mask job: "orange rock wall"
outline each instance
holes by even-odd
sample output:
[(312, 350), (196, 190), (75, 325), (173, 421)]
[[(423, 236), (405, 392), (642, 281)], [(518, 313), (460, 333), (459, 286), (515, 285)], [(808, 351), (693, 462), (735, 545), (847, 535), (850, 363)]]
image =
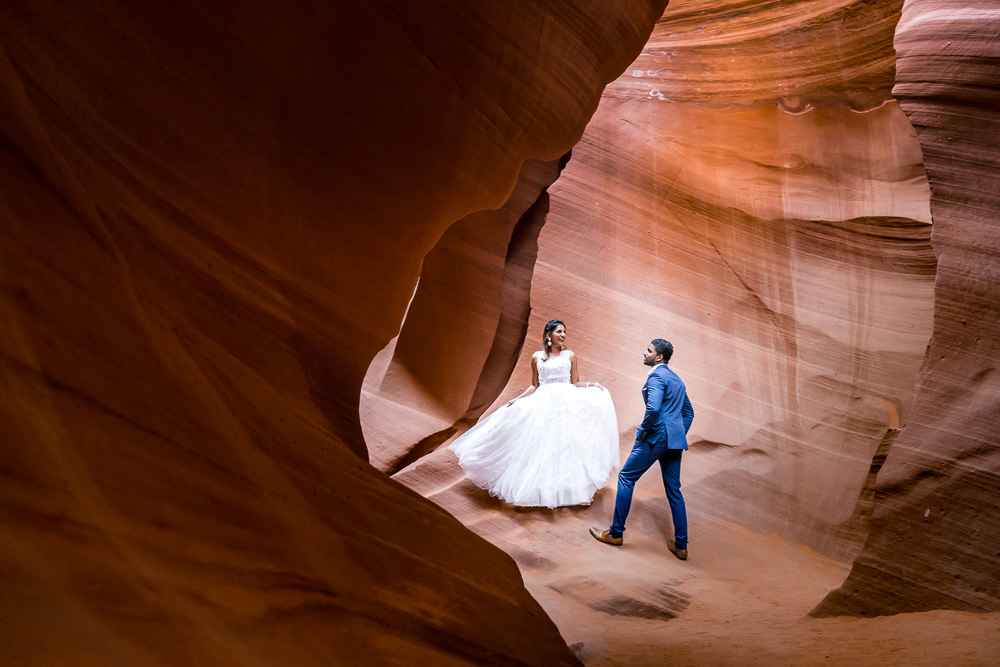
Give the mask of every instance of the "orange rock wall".
[(13, 0), (0, 6), (0, 208), (0, 475), (3, 655), (14, 662), (276, 664), (520, 662), (549, 665), (575, 662), (553, 625), (525, 590), (512, 561), (439, 510), (367, 465), (357, 400), (369, 362), (397, 332), (424, 256), (454, 220), (506, 201), (525, 159), (556, 160), (573, 146), (594, 110), (602, 88), (634, 58), (664, 6), (657, 2), (535, 4), (392, 2), (271, 2), (71, 3)]
[[(797, 541), (833, 557), (850, 561), (862, 547), (870, 518), (870, 504), (861, 512), (858, 501), (870, 495), (872, 461), (888, 432), (910, 418), (914, 391), (931, 329), (935, 260), (930, 243), (929, 192), (916, 133), (890, 94), (894, 79), (893, 35), (900, 3), (813, 2), (740, 4), (672, 1), (642, 54), (604, 94), (601, 105), (551, 194), (551, 211), (542, 233), (532, 293), (532, 334), (550, 317), (565, 317), (583, 378), (610, 386), (626, 448), (643, 409), (639, 391), (646, 373), (639, 357), (650, 339), (663, 335), (676, 345), (673, 367), (686, 379), (696, 412), (685, 470), (686, 495), (691, 511)], [(525, 386), (530, 346), (526, 346), (509, 394)]]
[(998, 332), (1000, 328), (1000, 226), (1000, 63), (1000, 10), (994, 2), (924, 1), (907, 1), (896, 32), (897, 80), (893, 92), (918, 132), (932, 193), (933, 243), (938, 260), (933, 336), (928, 349), (912, 413), (890, 451), (878, 479), (874, 527), (845, 584), (825, 599), (817, 614), (871, 614), (938, 609), (1000, 611), (1000, 581), (997, 576), (1000, 553), (1000, 389)]
[[(605, 92), (601, 107), (555, 186), (534, 272), (526, 346), (501, 401), (520, 392), (530, 379), (527, 361), (542, 323), (554, 316), (566, 317), (583, 378), (608, 384), (617, 403), (624, 448), (639, 417), (640, 351), (650, 337), (666, 334), (679, 346), (674, 365), (688, 380), (698, 413), (684, 475), (693, 512), (799, 541), (838, 559), (854, 560), (875, 527), (851, 577), (815, 613), (882, 613), (942, 607), (979, 610), (995, 608), (995, 507), (998, 494), (989, 415), (996, 413), (992, 377), (993, 283), (992, 180), (979, 172), (996, 158), (991, 40), (997, 21), (991, 6), (972, 3), (910, 3), (902, 16), (900, 2), (711, 3), (676, 0), (662, 18), (641, 57)], [(449, 411), (423, 405), (406, 422), (413, 428), (387, 446), (399, 462), (409, 462), (467, 425), (466, 391)], [(457, 322), (448, 335), (479, 350), (456, 365), (452, 382), (469, 384), (478, 374), (490, 333)], [(454, 482), (448, 461), (439, 456), (403, 481), (438, 497)], [(404, 391), (411, 406), (441, 392)], [(430, 287), (424, 298), (439, 299), (449, 291)], [(389, 419), (383, 430), (399, 429), (403, 420)]]
[(530, 287), (537, 254), (537, 238), (549, 209), (548, 187), (557, 179), (569, 155), (554, 161), (526, 160), (510, 198), (498, 209), (473, 212), (450, 227), (424, 259), (418, 286), (408, 307), (400, 335), (381, 352), (368, 370), (360, 408), (364, 432), (372, 464), (390, 474), (430, 451), (457, 431), (456, 423), (473, 424), (506, 385), (525, 338)]

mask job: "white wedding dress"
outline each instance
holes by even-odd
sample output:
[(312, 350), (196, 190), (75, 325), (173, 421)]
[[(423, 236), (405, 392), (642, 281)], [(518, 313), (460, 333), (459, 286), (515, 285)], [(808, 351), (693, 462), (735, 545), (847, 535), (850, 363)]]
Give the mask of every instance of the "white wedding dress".
[(536, 352), (539, 386), (534, 392), (500, 408), (460, 437), (450, 445), (467, 477), (491, 494), (513, 505), (551, 508), (590, 502), (597, 490), (603, 487), (610, 473), (620, 463), (616, 413), (609, 392), (599, 387), (582, 388), (571, 384), (571, 360), (568, 350), (544, 360), (542, 352)]

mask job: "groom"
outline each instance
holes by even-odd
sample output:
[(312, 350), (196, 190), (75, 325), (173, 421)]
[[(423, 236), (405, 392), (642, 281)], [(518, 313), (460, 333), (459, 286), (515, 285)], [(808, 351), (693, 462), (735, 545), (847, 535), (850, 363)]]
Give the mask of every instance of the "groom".
[(644, 364), (652, 367), (642, 391), (646, 406), (645, 415), (636, 432), (636, 440), (631, 453), (620, 472), (613, 522), (609, 530), (589, 529), (592, 536), (599, 541), (616, 546), (623, 544), (624, 525), (631, 505), (634, 483), (658, 460), (671, 511), (675, 538), (667, 542), (668, 549), (679, 559), (686, 560), (688, 542), (686, 508), (680, 488), (680, 469), (682, 452), (687, 449), (686, 433), (690, 428), (694, 414), (684, 383), (667, 365), (673, 353), (672, 344), (664, 339), (653, 339), (644, 355)]

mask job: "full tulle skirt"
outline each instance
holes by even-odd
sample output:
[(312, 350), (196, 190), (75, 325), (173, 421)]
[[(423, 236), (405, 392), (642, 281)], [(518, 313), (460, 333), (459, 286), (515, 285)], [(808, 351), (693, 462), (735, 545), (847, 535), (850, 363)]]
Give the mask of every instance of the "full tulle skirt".
[(450, 447), (457, 455), (466, 476), (479, 486), (508, 503), (519, 506), (548, 507), (575, 505), (591, 501), (596, 491), (603, 487), (610, 473), (620, 463), (616, 413), (609, 392), (597, 387), (580, 388), (567, 382), (540, 385), (533, 393), (499, 409), (460, 437)]

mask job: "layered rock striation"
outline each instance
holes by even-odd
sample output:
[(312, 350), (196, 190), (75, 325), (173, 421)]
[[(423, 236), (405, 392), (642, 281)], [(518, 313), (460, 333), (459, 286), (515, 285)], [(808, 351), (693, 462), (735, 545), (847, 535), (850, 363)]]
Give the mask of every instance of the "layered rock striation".
[[(673, 2), (640, 57), (605, 93), (600, 107), (551, 194), (550, 212), (539, 238), (528, 339), (552, 316), (566, 318), (583, 377), (609, 385), (618, 407), (624, 448), (640, 416), (641, 350), (650, 338), (665, 334), (678, 348), (673, 365), (687, 379), (697, 412), (684, 479), (696, 526), (718, 518), (800, 543), (854, 565), (851, 576), (813, 613), (870, 615), (934, 609), (995, 610), (996, 514), (994, 343), (995, 186), (987, 169), (996, 159), (994, 80), (995, 9), (987, 6), (909, 3), (900, 20), (901, 3), (804, 2), (788, 5)], [(499, 510), (462, 479), (444, 451), (397, 476), (512, 552), (535, 585), (556, 586), (559, 557), (575, 539), (551, 527), (543, 540), (519, 537), (506, 520), (531, 531), (529, 520), (489, 519), (479, 513)], [(527, 345), (502, 400), (516, 394), (529, 382)], [(655, 484), (644, 508), (663, 519)]]
[[(786, 4), (681, 2), (671, 3), (639, 58), (605, 92), (600, 107), (551, 193), (550, 211), (540, 236), (532, 289), (529, 342), (552, 316), (565, 318), (584, 380), (599, 380), (609, 388), (617, 406), (624, 454), (643, 411), (638, 391), (646, 375), (640, 356), (649, 340), (663, 335), (676, 345), (673, 366), (687, 382), (696, 411), (684, 481), (692, 511), (806, 544), (829, 556), (850, 561), (863, 545), (871, 518), (873, 479), (898, 427), (908, 419), (931, 328), (935, 263), (930, 241), (929, 191), (916, 134), (891, 94), (895, 61), (892, 43), (899, 3), (810, 2)], [(536, 345), (526, 345), (502, 400), (520, 392), (531, 381), (527, 362)]]
[(15, 2), (0, 7), (0, 208), (0, 475), (4, 656), (14, 662), (121, 664), (499, 663), (568, 664), (575, 661), (551, 622), (524, 589), (512, 560), (435, 507), (370, 467), (359, 421), (358, 398), (370, 361), (396, 334), (426, 254), (454, 221), (507, 200), (525, 160), (558, 161), (578, 139), (606, 84), (634, 58), (664, 6), (657, 2), (540, 4), (371, 2), (239, 3)]
[(933, 333), (924, 363), (912, 413), (891, 449), (878, 478), (873, 529), (846, 582), (817, 608), (816, 614), (876, 614), (944, 609), (1000, 612), (1000, 582), (996, 576), (1000, 551), (1000, 437), (996, 422), (1000, 411), (1000, 349), (996, 333), (1000, 330), (1000, 226), (1000, 178), (997, 171), (1000, 153), (1000, 9), (992, 2), (912, 1), (905, 4), (896, 33), (897, 77), (893, 93), (917, 130), (931, 189), (931, 209), (934, 218), (933, 247), (938, 260)]
[(872, 462), (888, 433), (908, 419), (930, 332), (935, 272), (927, 182), (917, 135), (892, 95), (895, 61), (892, 42), (900, 5), (890, 2), (718, 3), (672, 2), (639, 58), (605, 93), (601, 105), (552, 193), (552, 209), (542, 233), (532, 303), (538, 315), (532, 327), (557, 314), (566, 318), (587, 379), (598, 379), (612, 389), (626, 442), (643, 411), (637, 394), (646, 373), (639, 356), (650, 339), (664, 336), (676, 345), (672, 365), (687, 382), (696, 413), (686, 467), (686, 493), (693, 510), (805, 544), (826, 555), (850, 561), (865, 540), (868, 515), (858, 512), (858, 501), (870, 494)]

